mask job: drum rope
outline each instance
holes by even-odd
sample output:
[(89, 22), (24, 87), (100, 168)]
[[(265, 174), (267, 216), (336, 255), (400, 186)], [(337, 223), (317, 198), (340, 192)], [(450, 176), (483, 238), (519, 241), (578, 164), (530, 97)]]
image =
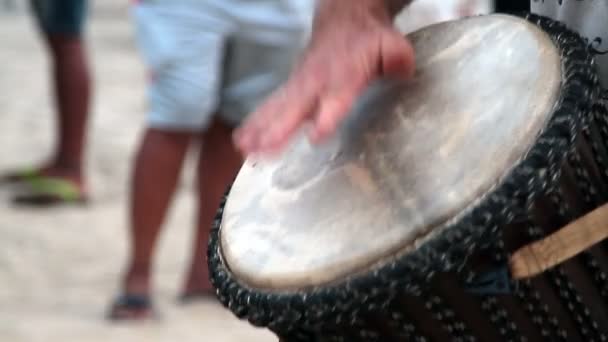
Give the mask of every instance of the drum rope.
[(431, 293), (430, 291), (424, 290), (422, 296), (425, 302), (425, 308), (433, 314), (433, 318), (442, 324), (442, 326), (452, 337), (452, 341), (457, 342), (474, 342), (478, 340), (472, 335), (471, 330), (467, 327), (466, 323), (458, 319), (455, 312), (439, 295)]
[[(526, 342), (527, 340), (521, 333), (516, 323), (512, 319), (505, 308), (499, 306), (499, 299), (495, 296), (486, 296), (488, 295), (482, 297), (481, 306), (482, 310), (487, 314), (492, 324), (496, 326), (498, 332), (504, 341), (513, 341)], [(494, 260), (497, 264), (502, 265), (506, 263), (507, 257), (502, 236), (496, 243), (494, 256)], [(516, 289), (518, 287), (514, 284)], [(503, 235), (501, 231), (500, 235)], [(470, 275), (470, 277), (475, 275)]]
[(390, 318), (388, 319), (388, 323), (391, 328), (395, 330), (395, 334), (398, 338), (408, 340), (406, 341), (421, 342), (430, 342), (431, 340), (423, 335), (418, 329), (416, 325), (412, 319), (402, 312), (402, 308), (401, 308), (396, 304), (390, 304), (389, 310)]
[[(576, 183), (583, 195), (585, 203), (590, 207), (594, 208), (602, 204), (604, 200), (599, 198), (599, 193), (593, 186), (589, 174), (583, 165), (576, 151), (571, 156), (570, 162), (575, 170)], [(608, 276), (595, 259), (592, 253), (588, 252), (584, 252), (582, 256), (586, 266), (594, 281), (602, 297), (608, 304)], [(570, 215), (566, 217), (562, 217), (563, 221), (570, 221), (574, 218)], [(563, 196), (558, 192), (556, 201), (563, 201)], [(560, 211), (560, 216), (565, 214), (568, 210), (567, 206)]]
[(575, 180), (577, 187), (581, 193), (583, 198), (583, 202), (589, 206), (589, 209), (595, 208), (601, 204), (599, 197), (599, 193), (593, 184), (590, 178), (589, 172), (585, 169), (583, 165), (580, 157), (578, 151), (573, 151), (575, 152), (571, 153), (568, 159), (569, 164), (571, 165), (574, 172)]
[(292, 332), (289, 334), (285, 334), (277, 333), (280, 342), (312, 342), (310, 341), (317, 342), (344, 342), (346, 341), (334, 340), (330, 338), (325, 338), (321, 341), (318, 340), (313, 338), (308, 334), (303, 333), (299, 332)]
[[(604, 147), (603, 151), (608, 152), (607, 146), (608, 142), (608, 92), (604, 92), (601, 99), (593, 106), (592, 118), (598, 130)], [(589, 137), (588, 140), (592, 147), (594, 156), (606, 183), (608, 183), (608, 164), (605, 162), (603, 157), (604, 153), (601, 152), (597, 142), (593, 138)]]
[(515, 294), (523, 306), (524, 310), (531, 318), (533, 323), (539, 330), (542, 337), (550, 341), (568, 342), (568, 336), (566, 331), (560, 323), (557, 317), (550, 312), (548, 306), (542, 302), (540, 292), (534, 288), (530, 280), (524, 280), (518, 282)]
[[(566, 95), (562, 100), (561, 106), (568, 106), (571, 110), (571, 114), (577, 115), (578, 122), (571, 117), (569, 148), (564, 151), (568, 152), (573, 148), (576, 138), (577, 127), (572, 127), (574, 123), (584, 121), (584, 113), (588, 113), (595, 102), (595, 90), (599, 88), (597, 77), (594, 71), (592, 57), (582, 49), (575, 48), (581, 38), (574, 35), (569, 37), (556, 31), (562, 30), (562, 24), (554, 24), (553, 27), (544, 27), (550, 34), (553, 29), (559, 29), (553, 32), (555, 42), (562, 50), (565, 67), (566, 78), (564, 82), (567, 86)], [(568, 310), (578, 324), (579, 332), (589, 341), (595, 340), (604, 341), (606, 338), (603, 333), (599, 332), (597, 323), (591, 317), (590, 313), (572, 284), (561, 268), (557, 268), (548, 272), (550, 278), (560, 297), (566, 304)], [(530, 226), (528, 232), (531, 238), (539, 238), (543, 236), (543, 232), (530, 220)], [(566, 203), (553, 196), (549, 196), (553, 201), (557, 200), (558, 209), (562, 215), (565, 208), (561, 205)], [(578, 78), (576, 82), (572, 82), (574, 78)], [(538, 26), (548, 26), (542, 24)]]
[[(524, 310), (530, 317), (532, 322), (537, 328), (542, 337), (551, 341), (564, 342), (568, 342), (568, 335), (561, 325), (557, 317), (550, 312), (548, 306), (541, 301), (541, 293), (533, 287), (531, 280), (512, 280), (511, 286), (514, 290), (514, 295), (519, 301)], [(497, 263), (506, 263), (508, 259), (508, 254), (504, 242), (504, 238), (501, 238), (496, 244), (494, 258)], [(518, 340), (522, 342), (527, 341), (527, 338), (521, 335), (513, 321), (507, 325), (511, 330), (510, 335), (504, 336), (507, 341), (514, 341)]]
[[(597, 166), (600, 176), (601, 180), (604, 184), (608, 184), (608, 165), (604, 159), (602, 150), (605, 149), (605, 144), (603, 148), (599, 146), (601, 145), (593, 138), (592, 132), (591, 134), (592, 129), (588, 127), (582, 131), (585, 138), (586, 143), (590, 146), (594, 161)], [(604, 193), (608, 190), (604, 187), (604, 191), (598, 192), (602, 194), (602, 198), (599, 204), (604, 203), (608, 200), (608, 196)]]
[[(591, 148), (594, 161), (605, 184), (608, 183), (608, 168), (604, 158), (608, 140), (608, 92), (603, 91), (598, 95), (598, 100), (594, 102), (591, 110), (581, 112), (591, 114), (582, 116), (582, 132), (586, 142)], [(575, 174), (577, 186), (583, 194), (583, 199), (586, 204), (592, 208), (594, 208), (606, 202), (606, 195), (597, 191), (590, 179), (589, 173), (583, 165), (578, 151), (573, 150), (569, 162), (573, 167)], [(590, 252), (584, 252), (583, 258), (588, 269), (601, 295), (604, 300), (608, 299), (608, 277), (605, 271), (603, 270)], [(594, 123), (599, 132), (601, 139), (601, 143), (594, 139), (591, 132), (591, 124)], [(562, 212), (567, 211), (567, 207)]]
[(503, 339), (505, 341), (516, 341), (525, 342), (528, 340), (521, 335), (515, 322), (510, 317), (507, 310), (499, 306), (499, 302), (497, 296), (484, 296), (481, 303), (481, 307), (484, 312), (488, 314), (488, 317), (492, 324), (496, 327), (499, 334)]
[(368, 324), (357, 314), (360, 313), (356, 310), (352, 313), (352, 317), (350, 319), (349, 326), (354, 328), (356, 335), (356, 341), (384, 342), (385, 340), (384, 335), (379, 331), (375, 329), (376, 327)]
[(606, 335), (600, 331), (598, 323), (593, 319), (587, 306), (582, 301), (582, 299), (576, 290), (573, 284), (560, 266), (554, 270), (549, 271), (549, 275), (552, 279), (552, 282), (558, 291), (560, 297), (566, 303), (566, 307), (578, 325), (579, 333), (583, 336), (585, 341), (606, 341)]
[[(551, 313), (548, 306), (542, 302), (541, 293), (534, 288), (530, 280), (511, 280), (514, 291), (514, 295), (518, 299), (524, 310), (530, 317), (532, 322), (538, 329), (542, 337), (550, 341), (568, 342), (568, 335), (556, 316)], [(501, 324), (503, 327), (498, 330), (505, 341), (527, 341), (528, 339), (520, 333), (515, 322), (511, 321), (506, 310), (497, 307), (495, 309), (502, 318)], [(498, 241), (495, 248), (494, 260), (499, 263), (504, 263), (508, 258), (503, 241)], [(486, 301), (493, 302), (497, 302), (497, 297), (485, 297), (484, 304)]]
[[(505, 308), (500, 306), (500, 302), (497, 296), (485, 294), (481, 296), (480, 305), (482, 311), (497, 330), (503, 341), (508, 341), (512, 342), (517, 341), (522, 342), (526, 342), (527, 340), (520, 332), (515, 321), (514, 322)], [(497, 265), (505, 265), (507, 259), (501, 237), (496, 243), (495, 247), (489, 249), (496, 251), (492, 254), (494, 260)], [(464, 277), (463, 282), (465, 284), (465, 288), (470, 288), (472, 282), (476, 279), (478, 279), (478, 274), (473, 269), (468, 268), (468, 274)]]
[[(538, 329), (542, 337), (550, 341), (568, 342), (567, 333), (562, 327), (557, 317), (550, 312), (548, 306), (542, 303), (540, 292), (533, 287), (531, 280), (512, 280), (511, 286), (514, 290), (514, 296), (518, 299), (524, 310), (530, 317), (532, 322)], [(503, 237), (496, 243), (496, 251), (494, 254), (494, 258), (497, 263), (505, 263), (508, 258)], [(519, 332), (515, 331), (513, 333), (518, 338), (507, 337), (506, 341), (512, 341), (517, 340), (522, 341), (527, 341), (526, 337), (519, 335)], [(517, 329), (513, 322), (511, 327)]]
[[(564, 271), (562, 266), (558, 266), (547, 272), (552, 284), (555, 288), (559, 296), (563, 301), (569, 313), (577, 324), (579, 332), (585, 339), (585, 341), (606, 341), (607, 337), (603, 332), (599, 330), (599, 325), (592, 316), (587, 306), (584, 304), (580, 295), (573, 284)], [(556, 207), (558, 216), (563, 220), (567, 220), (570, 211), (560, 191), (558, 190), (549, 196), (550, 200)], [(542, 238), (543, 234), (542, 230), (536, 226), (530, 227), (529, 234), (534, 238)], [(585, 254), (590, 254), (586, 251)]]
[[(604, 151), (608, 152), (608, 91), (604, 90), (601, 95), (599, 101), (594, 106), (592, 114), (592, 119), (598, 129), (603, 142), (602, 146)], [(603, 271), (595, 260), (591, 260), (589, 263), (590, 270), (594, 276), (595, 280), (600, 286), (600, 295), (608, 301), (608, 275)], [(594, 139), (588, 137), (588, 140), (591, 144), (595, 158), (601, 173), (604, 177), (604, 181), (608, 184), (608, 164), (604, 161), (602, 152)], [(606, 197), (602, 197), (602, 202), (606, 201)]]

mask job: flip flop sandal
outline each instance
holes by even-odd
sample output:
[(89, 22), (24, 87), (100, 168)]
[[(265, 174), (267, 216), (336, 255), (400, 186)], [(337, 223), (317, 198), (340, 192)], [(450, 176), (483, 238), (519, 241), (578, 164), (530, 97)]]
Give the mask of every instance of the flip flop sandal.
[(32, 179), (39, 177), (44, 177), (39, 170), (34, 168), (24, 170), (12, 172), (7, 173), (0, 176), (0, 184), (11, 184), (25, 182)]
[(158, 316), (153, 308), (152, 302), (149, 296), (145, 295), (123, 294), (116, 299), (112, 305), (108, 313), (107, 318), (112, 321), (139, 321), (158, 318)]
[(85, 196), (74, 182), (64, 179), (54, 177), (38, 176), (31, 176), (26, 179), (25, 183), (24, 193), (19, 195), (14, 198), (14, 203), (19, 205), (46, 206), (61, 204), (86, 204), (87, 200)]

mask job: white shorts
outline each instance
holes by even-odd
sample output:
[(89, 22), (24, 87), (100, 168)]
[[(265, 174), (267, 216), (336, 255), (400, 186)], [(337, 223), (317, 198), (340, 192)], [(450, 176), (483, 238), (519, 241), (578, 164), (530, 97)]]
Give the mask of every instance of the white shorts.
[[(132, 14), (136, 27), (136, 38), (143, 57), (152, 74), (148, 90), (149, 109), (148, 118), (149, 126), (156, 129), (196, 131), (204, 130), (214, 115), (219, 115), (226, 123), (237, 125), (266, 97), (287, 78), (295, 58), (303, 47), (308, 34), (313, 9), (312, 0), (281, 0), (275, 1), (253, 0), (203, 0), (185, 1), (165, 0), (161, 1), (144, 1), (133, 6)], [(292, 3), (296, 6), (285, 6)]]

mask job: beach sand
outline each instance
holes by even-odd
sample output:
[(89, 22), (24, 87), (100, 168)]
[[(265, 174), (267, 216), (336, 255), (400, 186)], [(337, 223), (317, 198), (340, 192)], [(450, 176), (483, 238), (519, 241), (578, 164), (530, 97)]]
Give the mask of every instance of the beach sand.
[[(104, 318), (108, 306), (115, 293), (127, 252), (127, 189), (132, 158), (143, 127), (145, 73), (134, 44), (125, 1), (105, 0), (97, 2), (88, 31), (88, 40), (95, 78), (95, 98), (90, 129), (90, 142), (87, 166), (93, 200), (89, 207), (40, 210), (16, 208), (9, 201), (10, 189), (0, 187), (0, 342), (36, 341), (89, 342), (183, 341), (235, 341), (268, 342), (277, 340), (274, 336), (238, 320), (216, 302), (210, 301), (183, 306), (176, 301), (184, 273), (189, 263), (194, 213), (191, 173), (186, 172), (164, 231), (156, 260), (155, 285), (154, 293), (161, 316), (160, 321), (141, 324), (110, 324)], [(32, 21), (21, 1), (16, 12), (0, 11), (0, 40), (3, 44), (0, 62), (0, 172), (42, 161), (50, 154), (53, 144), (53, 110), (47, 58)]]

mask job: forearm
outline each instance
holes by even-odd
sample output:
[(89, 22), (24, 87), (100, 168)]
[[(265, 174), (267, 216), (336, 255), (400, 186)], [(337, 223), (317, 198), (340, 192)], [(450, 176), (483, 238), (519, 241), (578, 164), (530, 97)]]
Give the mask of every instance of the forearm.
[(379, 2), (383, 2), (391, 16), (394, 17), (402, 10), (414, 0), (375, 0)]
[(319, 0), (314, 21), (313, 38), (316, 32), (321, 32), (337, 30), (342, 30), (344, 26), (349, 26), (345, 23), (351, 24), (356, 23), (356, 25), (365, 30), (369, 25), (375, 26), (379, 21), (392, 26), (394, 19), (401, 11), (405, 7), (414, 0)]

